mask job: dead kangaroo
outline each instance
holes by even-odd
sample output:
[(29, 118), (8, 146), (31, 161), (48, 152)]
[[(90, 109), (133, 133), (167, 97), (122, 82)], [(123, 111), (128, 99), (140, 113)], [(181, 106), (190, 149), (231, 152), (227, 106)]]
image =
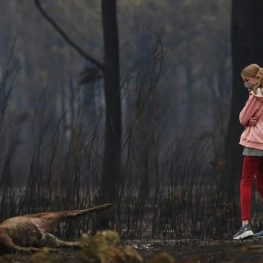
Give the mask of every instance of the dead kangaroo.
[(110, 208), (112, 204), (106, 204), (83, 210), (64, 211), (58, 212), (52, 212), (33, 214), (26, 215), (10, 218), (6, 220), (0, 224), (0, 253), (3, 251), (14, 251), (27, 253), (31, 253), (39, 250), (39, 248), (44, 246), (49, 247), (55, 248), (64, 247), (79, 247), (79, 242), (68, 242), (60, 240), (50, 233), (54, 226), (56, 224), (65, 219), (74, 218), (94, 212), (99, 211)]

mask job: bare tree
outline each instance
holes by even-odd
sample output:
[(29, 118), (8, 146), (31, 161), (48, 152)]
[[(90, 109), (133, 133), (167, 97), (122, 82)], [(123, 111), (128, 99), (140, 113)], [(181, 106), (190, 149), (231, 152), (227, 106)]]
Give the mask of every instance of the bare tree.
[(101, 62), (97, 59), (91, 56), (72, 40), (53, 19), (48, 14), (43, 8), (39, 0), (34, 0), (37, 7), (43, 16), (64, 39), (69, 45), (73, 48), (85, 59), (92, 63), (94, 67), (93, 73), (99, 74), (98, 71), (101, 71), (104, 78), (104, 87), (106, 107), (106, 119), (105, 134), (104, 153), (102, 174), (101, 189), (99, 200), (102, 201), (114, 202), (116, 198), (117, 187), (116, 184), (118, 181), (117, 176), (118, 178), (120, 167), (120, 156), (121, 134), (121, 109), (120, 88), (119, 65), (119, 56), (118, 33), (116, 10), (116, 0), (102, 0), (101, 2), (103, 26), (104, 46), (104, 62)]
[(106, 128), (104, 148), (104, 158), (102, 176), (101, 198), (103, 202), (107, 200), (115, 201), (117, 197), (117, 189), (116, 184), (119, 182), (120, 164), (121, 136), (121, 109), (120, 86), (119, 61), (119, 51), (118, 36), (116, 10), (116, 0), (102, 0), (102, 13), (103, 25), (104, 47), (104, 84), (106, 107)]

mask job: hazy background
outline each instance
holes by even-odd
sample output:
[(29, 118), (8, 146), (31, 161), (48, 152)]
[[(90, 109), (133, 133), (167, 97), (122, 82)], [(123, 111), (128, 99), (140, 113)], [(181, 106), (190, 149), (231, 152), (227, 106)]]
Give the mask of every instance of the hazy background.
[[(224, 0), (216, 1), (192, 0), (178, 1), (125, 0), (118, 2), (118, 12), (121, 73), (123, 81), (136, 63), (143, 61), (152, 44), (155, 32), (161, 35), (164, 48), (167, 50), (164, 69), (158, 84), (158, 90), (160, 101), (160, 130), (161, 150), (166, 149), (171, 142), (185, 134), (196, 137), (207, 132), (214, 133), (219, 141), (222, 136), (227, 123), (230, 99), (231, 67), (230, 38), (230, 1)], [(102, 84), (100, 80), (90, 85), (78, 85), (79, 74), (88, 63), (75, 52), (42, 17), (31, 0), (18, 1), (2, 0), (1, 5), (4, 15), (0, 17), (1, 25), (0, 36), (1, 68), (4, 69), (12, 41), (16, 40), (12, 64), (21, 66), (11, 98), (6, 118), (10, 131), (19, 137), (20, 145), (17, 150), (21, 151), (16, 161), (19, 168), (15, 174), (24, 177), (26, 173), (24, 165), (30, 155), (33, 138), (37, 133), (37, 123), (40, 119), (41, 107), (45, 107), (45, 117), (41, 122), (48, 130), (54, 127), (65, 111), (67, 111), (66, 125), (70, 126), (73, 110), (77, 115), (77, 109), (71, 109), (72, 103), (83, 105), (85, 109), (85, 121), (91, 129), (94, 123), (100, 122), (99, 129), (101, 135), (103, 127), (104, 101)], [(99, 1), (59, 1), (44, 1), (43, 6), (79, 46), (97, 58), (103, 58), (103, 45), (101, 23), (101, 13)], [(126, 83), (126, 93), (123, 97), (123, 125), (125, 130), (125, 123), (132, 109), (129, 100), (133, 95), (134, 83), (132, 79)]]
[[(117, 12), (119, 37), (122, 117), (122, 131), (120, 169), (116, 181), (113, 173), (102, 168), (104, 163), (105, 121), (106, 107), (104, 93), (103, 77), (84, 83), (82, 76), (92, 65), (80, 56), (54, 29), (42, 16), (32, 0), (17, 1), (13, 0), (1, 0), (0, 7), (3, 13), (0, 19), (0, 75), (1, 79), (0, 150), (0, 218), (32, 212), (89, 207), (102, 201), (98, 198), (105, 187), (109, 195), (115, 191), (114, 225), (125, 237), (165, 234), (167, 229), (172, 229), (171, 235), (179, 236), (224, 235), (224, 225), (237, 223), (237, 203), (229, 203), (229, 194), (233, 193), (233, 185), (225, 187), (224, 164), (221, 160), (224, 154), (224, 145), (230, 113), (232, 71), (230, 33), (230, 1), (186, 0), (182, 1), (124, 0), (117, 1)], [(46, 11), (78, 46), (100, 61), (104, 60), (101, 1), (45, 0), (40, 2)], [(62, 232), (69, 237), (77, 229), (88, 230), (90, 221), (77, 225), (69, 225)]]

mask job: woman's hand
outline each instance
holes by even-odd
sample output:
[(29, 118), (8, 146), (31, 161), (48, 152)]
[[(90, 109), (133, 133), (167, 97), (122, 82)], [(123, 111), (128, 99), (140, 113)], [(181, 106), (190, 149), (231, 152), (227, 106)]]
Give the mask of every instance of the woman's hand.
[(255, 126), (258, 120), (258, 117), (254, 117), (256, 116), (252, 117), (249, 119), (248, 126)]

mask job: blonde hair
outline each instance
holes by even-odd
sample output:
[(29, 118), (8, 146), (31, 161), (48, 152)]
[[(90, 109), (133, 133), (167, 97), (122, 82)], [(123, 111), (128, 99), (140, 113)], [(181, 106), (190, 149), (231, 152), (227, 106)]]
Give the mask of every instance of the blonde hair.
[(251, 64), (242, 69), (241, 74), (241, 76), (246, 76), (254, 78), (257, 78), (257, 84), (254, 85), (253, 90), (254, 93), (258, 93), (255, 91), (259, 88), (263, 87), (263, 68), (262, 68), (257, 64)]

